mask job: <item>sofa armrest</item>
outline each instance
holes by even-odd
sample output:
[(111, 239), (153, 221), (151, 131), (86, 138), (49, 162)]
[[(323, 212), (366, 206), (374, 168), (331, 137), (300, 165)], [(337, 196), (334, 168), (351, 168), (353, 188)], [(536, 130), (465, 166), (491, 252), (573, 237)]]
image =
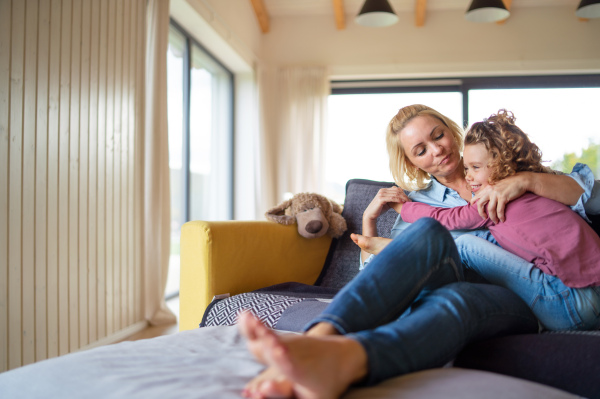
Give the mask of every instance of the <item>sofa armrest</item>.
[(228, 293), (233, 295), (280, 283), (293, 281), (308, 284), (314, 284), (323, 268), (331, 241), (328, 235), (317, 239), (306, 239), (298, 234), (296, 225), (286, 226), (268, 221), (229, 221), (217, 222), (193, 221), (184, 224), (181, 233), (180, 305), (179, 330), (186, 330), (198, 328), (205, 310), (215, 295)]

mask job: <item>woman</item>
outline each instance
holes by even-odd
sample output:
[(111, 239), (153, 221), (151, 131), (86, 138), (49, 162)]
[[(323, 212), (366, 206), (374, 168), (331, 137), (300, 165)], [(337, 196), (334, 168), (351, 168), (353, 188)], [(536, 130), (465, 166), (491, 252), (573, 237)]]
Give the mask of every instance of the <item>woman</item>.
[[(492, 285), (461, 282), (463, 275), (460, 258), (452, 238), (467, 234), (493, 240), (487, 231), (454, 231), (451, 235), (435, 221), (428, 219), (410, 225), (398, 218), (389, 239), (377, 238), (376, 219), (392, 204), (407, 201), (404, 193), (400, 188), (381, 189), (363, 214), (363, 236), (353, 235), (353, 239), (361, 248), (361, 268), (367, 267), (337, 295), (328, 308), (312, 323), (305, 335), (279, 337), (248, 315), (240, 317), (240, 327), (255, 355), (271, 367), (249, 384), (243, 395), (250, 397), (293, 396), (312, 398), (338, 396), (351, 384), (358, 382), (373, 384), (392, 376), (442, 365), (451, 360), (469, 342), (503, 334), (537, 331), (537, 321), (526, 304), (508, 289)], [(409, 194), (410, 199), (437, 206), (450, 207), (467, 204), (472, 195), (465, 179), (461, 157), (462, 139), (460, 126), (425, 105), (416, 105), (402, 108), (389, 124), (387, 139), (391, 170), (398, 185), (403, 188), (416, 190)], [(575, 171), (572, 176), (522, 173), (502, 181), (502, 185), (480, 192), (475, 198), (480, 206), (488, 204), (489, 216), (502, 218), (505, 204), (527, 191), (575, 206), (581, 211), (594, 186), (586, 172)], [(589, 183), (583, 189), (575, 179)], [(431, 176), (431, 185), (425, 182)]]

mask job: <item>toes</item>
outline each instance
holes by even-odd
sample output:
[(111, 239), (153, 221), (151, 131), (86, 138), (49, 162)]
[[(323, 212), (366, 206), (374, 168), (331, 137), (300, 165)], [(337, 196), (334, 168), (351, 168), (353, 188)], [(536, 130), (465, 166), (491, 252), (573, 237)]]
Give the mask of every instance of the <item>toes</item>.
[(237, 323), (240, 331), (247, 339), (253, 340), (257, 338), (256, 331), (256, 324), (257, 320), (255, 318), (251, 313), (246, 311), (239, 313)]
[(291, 384), (287, 381), (281, 381), (269, 380), (261, 383), (258, 389), (258, 394), (263, 398), (291, 398), (293, 395), (293, 389)]

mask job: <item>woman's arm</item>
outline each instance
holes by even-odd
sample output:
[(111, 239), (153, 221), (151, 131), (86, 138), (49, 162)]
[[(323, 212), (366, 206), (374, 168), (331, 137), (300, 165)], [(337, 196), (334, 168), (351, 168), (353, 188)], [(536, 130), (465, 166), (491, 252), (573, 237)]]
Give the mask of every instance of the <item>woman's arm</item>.
[[(394, 186), (393, 187), (380, 189), (374, 198), (363, 213), (362, 234), (363, 236), (372, 237), (378, 237), (377, 227), (376, 223), (378, 218), (382, 213), (390, 208), (390, 204), (407, 202), (409, 199), (401, 188)], [(361, 258), (363, 262), (371, 255), (367, 252), (361, 249)]]
[(521, 196), (528, 191), (540, 196), (548, 198), (562, 203), (569, 206), (575, 205), (585, 190), (579, 185), (575, 179), (567, 175), (557, 175), (545, 173), (519, 172), (519, 173), (488, 186), (479, 191), (471, 200), (471, 204), (477, 203), (479, 215), (483, 218), (489, 217), (494, 223), (505, 220), (505, 208), (507, 203)]

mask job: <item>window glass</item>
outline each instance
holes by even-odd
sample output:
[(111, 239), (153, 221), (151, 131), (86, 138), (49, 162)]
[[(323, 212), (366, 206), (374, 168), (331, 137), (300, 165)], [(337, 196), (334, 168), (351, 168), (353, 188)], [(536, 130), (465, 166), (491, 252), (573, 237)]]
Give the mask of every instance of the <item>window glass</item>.
[(438, 93), (347, 94), (335, 94), (329, 96), (328, 105), (329, 120), (327, 134), (325, 160), (325, 176), (326, 180), (325, 195), (340, 203), (344, 201), (346, 181), (355, 178), (361, 178), (382, 181), (393, 181), (389, 167), (385, 138), (387, 125), (401, 107), (413, 104), (425, 104), (435, 109), (460, 124), (462, 120), (462, 95), (458, 92), (442, 92)]
[(229, 73), (201, 49), (197, 46), (192, 46), (191, 90), (190, 97), (190, 216), (191, 220), (225, 220), (231, 218), (232, 199), (230, 179), (232, 165), (231, 148), (231, 126), (232, 82)]
[(546, 89), (515, 89), (469, 90), (469, 124), (479, 121), (504, 108), (514, 113), (518, 125), (542, 151), (545, 165), (569, 173), (576, 161), (588, 164), (596, 177), (600, 176), (600, 124), (596, 123), (595, 117), (600, 109), (600, 88), (548, 88)]
[(169, 152), (171, 212), (171, 248), (169, 266), (169, 274), (167, 286), (165, 293), (167, 297), (177, 293), (179, 289), (179, 268), (180, 254), (179, 250), (181, 227), (184, 222), (184, 194), (182, 170), (183, 144), (183, 87), (184, 57), (186, 42), (185, 37), (171, 27), (169, 33), (169, 43), (167, 55), (167, 91), (168, 125), (169, 132), (168, 136)]
[(171, 214), (171, 250), (166, 292), (165, 296), (169, 298), (178, 294), (180, 270), (180, 237), (182, 224), (190, 220), (224, 220), (232, 218), (232, 92), (233, 76), (198, 45), (182, 30), (171, 24), (169, 35), (169, 44), (167, 56), (168, 139), (169, 149)]

